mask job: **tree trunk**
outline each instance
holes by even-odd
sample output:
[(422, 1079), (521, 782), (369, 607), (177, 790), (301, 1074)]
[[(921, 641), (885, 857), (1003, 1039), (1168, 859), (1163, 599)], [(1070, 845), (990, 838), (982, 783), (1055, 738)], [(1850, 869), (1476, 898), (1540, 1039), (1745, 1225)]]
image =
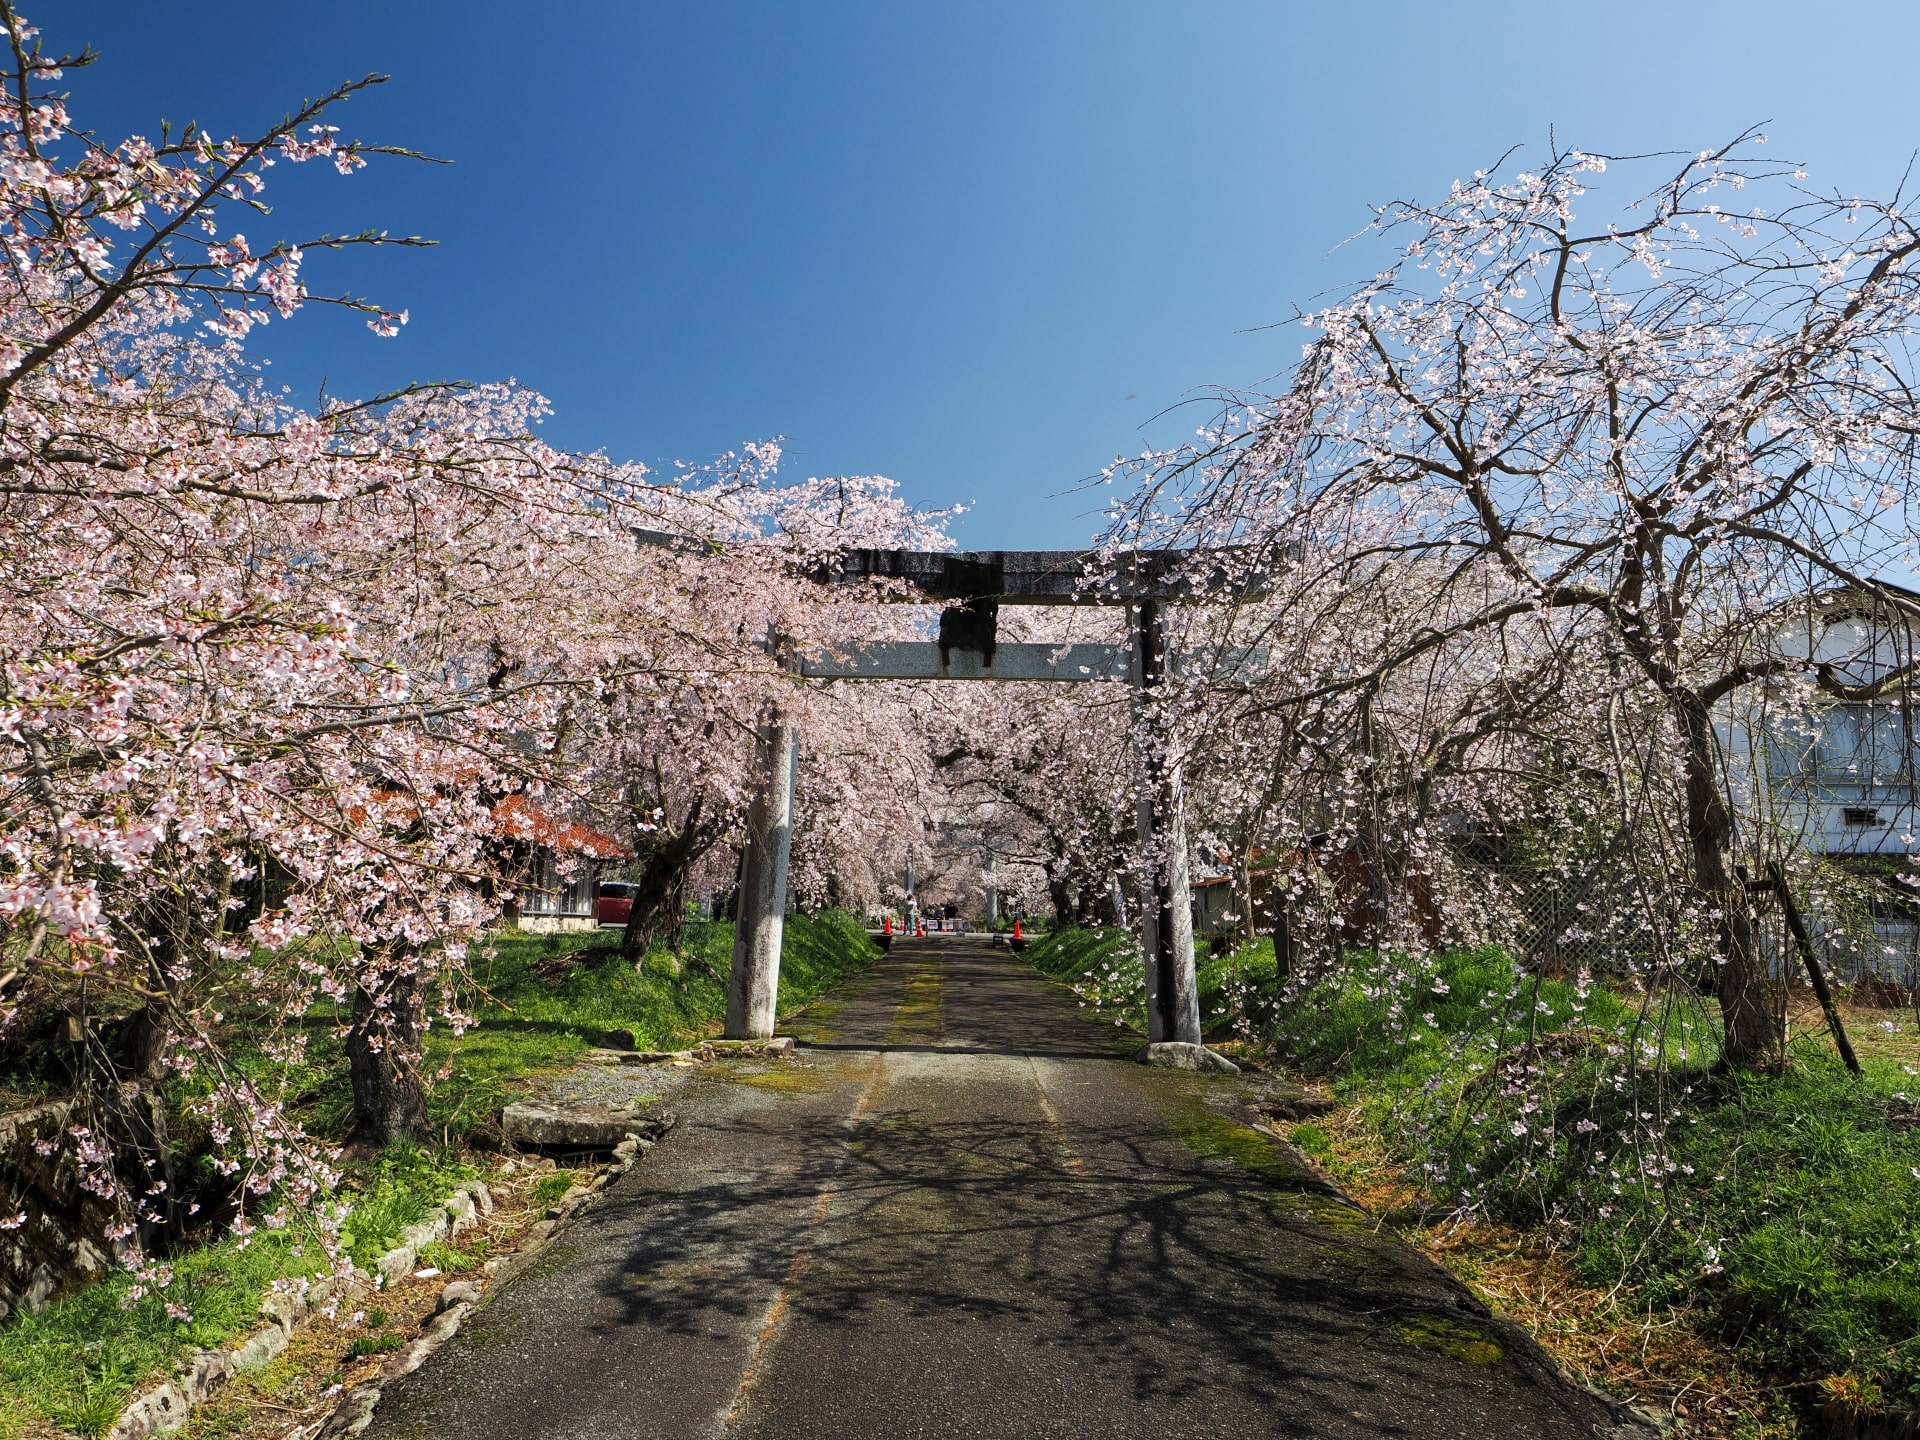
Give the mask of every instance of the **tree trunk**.
[(405, 955), (395, 955), (393, 967), (369, 981), (377, 988), (371, 991), (363, 984), (355, 988), (347, 1045), (353, 1104), (353, 1124), (346, 1147), (357, 1155), (373, 1154), (399, 1139), (423, 1137), (428, 1125), (425, 1090), (419, 1064), (425, 1009), (419, 974)]
[(647, 851), (642, 871), (637, 881), (621, 948), (622, 961), (637, 966), (657, 940), (676, 936), (685, 916), (688, 883), (694, 866), (718, 839), (720, 827), (707, 823), (704, 813), (705, 796), (696, 796), (678, 830), (661, 838)]
[(1051, 906), (1054, 913), (1056, 929), (1070, 928), (1074, 922), (1074, 912), (1073, 899), (1068, 880), (1062, 875), (1056, 875), (1050, 872), (1048, 879), (1048, 889)]
[(1707, 708), (1691, 693), (1677, 695), (1685, 743), (1685, 794), (1695, 887), (1703, 901), (1719, 913), (1716, 955), (1711, 984), (1720, 1004), (1724, 1037), (1721, 1065), (1756, 1069), (1778, 1061), (1779, 1045), (1766, 995), (1757, 935), (1744, 885), (1734, 868), (1735, 818), (1720, 789), (1718, 745)]
[(689, 826), (649, 854), (635, 886), (628, 922), (622, 939), (621, 960), (638, 965), (656, 941), (675, 935), (684, 919), (687, 883), (694, 864), (707, 847), (698, 832)]

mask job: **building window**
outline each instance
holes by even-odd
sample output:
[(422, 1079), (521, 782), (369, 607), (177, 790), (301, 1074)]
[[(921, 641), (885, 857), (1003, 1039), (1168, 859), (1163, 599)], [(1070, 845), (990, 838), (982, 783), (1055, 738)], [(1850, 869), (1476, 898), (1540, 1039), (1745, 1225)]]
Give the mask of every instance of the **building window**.
[(1920, 723), (1910, 729), (1905, 704), (1883, 701), (1870, 704), (1855, 703), (1827, 706), (1809, 715), (1783, 715), (1770, 720), (1767, 733), (1767, 761), (1770, 775), (1775, 784), (1801, 784), (1831, 797), (1837, 787), (1914, 785), (1920, 752)]
[(1863, 806), (1847, 806), (1842, 809), (1842, 825), (1856, 827), (1877, 825), (1882, 823), (1879, 811), (1873, 807)]

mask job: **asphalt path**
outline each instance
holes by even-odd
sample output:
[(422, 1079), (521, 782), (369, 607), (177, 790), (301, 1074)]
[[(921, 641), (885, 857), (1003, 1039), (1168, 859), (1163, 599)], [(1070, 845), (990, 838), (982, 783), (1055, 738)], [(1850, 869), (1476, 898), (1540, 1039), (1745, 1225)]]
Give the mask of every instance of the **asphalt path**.
[(1131, 1045), (1016, 958), (968, 937), (909, 942), (798, 1020), (799, 1059), (705, 1065), (672, 1099), (680, 1123), (664, 1142), (568, 1226), (534, 1264), (494, 1288), (447, 1348), (389, 1388), (369, 1434), (381, 1437), (568, 1437), (1148, 1437), (1205, 1436), (1624, 1437), (1644, 1432), (1560, 1376), (1524, 1336), (1337, 1196), (1246, 1107), (1261, 1081), (1153, 1070), (1123, 1058)]

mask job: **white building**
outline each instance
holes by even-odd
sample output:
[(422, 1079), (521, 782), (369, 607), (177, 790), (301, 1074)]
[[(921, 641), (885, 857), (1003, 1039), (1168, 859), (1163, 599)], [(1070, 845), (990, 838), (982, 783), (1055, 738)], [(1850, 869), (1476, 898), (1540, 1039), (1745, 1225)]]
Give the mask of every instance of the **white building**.
[[(1810, 928), (1825, 935), (1828, 965), (1840, 980), (1880, 979), (1910, 989), (1920, 985), (1920, 893), (1902, 881), (1920, 874), (1906, 859), (1920, 851), (1920, 678), (1912, 673), (1920, 624), (1880, 597), (1840, 588), (1811, 595), (1782, 617), (1773, 658), (1793, 662), (1794, 675), (1741, 693), (1722, 734), (1729, 749), (1733, 797), (1747, 823), (1775, 830), (1776, 848), (1801, 847), (1860, 877), (1851, 939), (1839, 932), (1828, 894), (1813, 895)], [(1881, 693), (1859, 699), (1840, 697), (1812, 682), (1830, 681), (1862, 689), (1883, 685)], [(1920, 603), (1920, 593), (1886, 587)], [(1860, 933), (1862, 911), (1872, 934)]]
[(1743, 723), (1728, 727), (1726, 735), (1738, 769), (1767, 776), (1767, 818), (1808, 850), (1834, 857), (1912, 854), (1920, 833), (1920, 779), (1916, 775), (1920, 685), (1900, 683), (1915, 658), (1916, 623), (1876, 599), (1847, 589), (1811, 595), (1797, 613), (1786, 616), (1776, 638), (1778, 656), (1853, 688), (1888, 682), (1887, 692), (1873, 699), (1846, 700), (1781, 685), (1752, 691), (1740, 701)]

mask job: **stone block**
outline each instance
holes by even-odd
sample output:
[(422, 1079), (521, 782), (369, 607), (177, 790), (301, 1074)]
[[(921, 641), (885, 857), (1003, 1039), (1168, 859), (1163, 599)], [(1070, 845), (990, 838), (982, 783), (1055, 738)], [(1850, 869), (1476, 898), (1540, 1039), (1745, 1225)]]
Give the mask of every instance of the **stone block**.
[(454, 1281), (444, 1287), (436, 1303), (434, 1314), (437, 1315), (457, 1305), (471, 1305), (477, 1303), (482, 1293), (478, 1286), (468, 1281)]
[(1240, 1073), (1238, 1065), (1202, 1045), (1186, 1042), (1154, 1042), (1141, 1048), (1133, 1057), (1139, 1063), (1191, 1071), (1231, 1074)]
[(232, 1353), (233, 1363), (238, 1370), (251, 1370), (263, 1368), (285, 1349), (290, 1340), (290, 1331), (276, 1325), (257, 1331)]
[(383, 1392), (381, 1385), (369, 1383), (356, 1388), (345, 1395), (328, 1425), (333, 1433), (349, 1436), (359, 1436), (370, 1426)]
[(125, 1409), (107, 1433), (107, 1440), (145, 1440), (145, 1437), (169, 1433), (184, 1425), (192, 1403), (183, 1385), (177, 1381), (172, 1381), (142, 1395)]
[(464, 1191), (456, 1191), (445, 1204), (448, 1223), (447, 1233), (451, 1236), (456, 1235), (475, 1219), (476, 1209), (473, 1199)]
[(419, 1250), (442, 1239), (447, 1235), (449, 1227), (449, 1217), (444, 1208), (433, 1213), (427, 1220), (402, 1228), (401, 1235), (403, 1242)]
[[(186, 1393), (191, 1404), (203, 1403), (221, 1390), (241, 1366), (240, 1351), (202, 1350), (195, 1355), (191, 1363), (177, 1382)], [(276, 1326), (260, 1333), (274, 1335), (282, 1348), (286, 1344), (285, 1333)]]
[(631, 1132), (646, 1137), (663, 1133), (668, 1121), (638, 1118), (631, 1113), (598, 1106), (546, 1104), (515, 1102), (503, 1110), (503, 1130), (510, 1145), (577, 1150), (614, 1150)]
[[(308, 1314), (310, 1307), (309, 1299), (291, 1291), (271, 1291), (263, 1299), (259, 1307), (259, 1313), (273, 1320), (284, 1330), (290, 1331)], [(313, 1300), (321, 1300), (319, 1281), (312, 1289)]]
[(415, 1247), (410, 1244), (403, 1244), (379, 1256), (374, 1263), (374, 1269), (381, 1277), (386, 1287), (392, 1287), (408, 1276), (414, 1268), (417, 1255)]

